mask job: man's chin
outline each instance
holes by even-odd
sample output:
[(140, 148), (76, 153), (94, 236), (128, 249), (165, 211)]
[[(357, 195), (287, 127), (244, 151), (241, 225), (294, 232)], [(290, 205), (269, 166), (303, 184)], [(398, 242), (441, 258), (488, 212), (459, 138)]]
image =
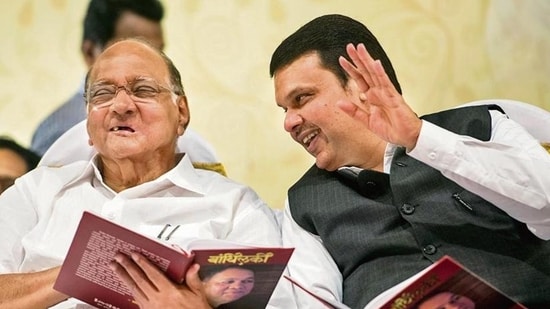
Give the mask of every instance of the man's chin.
[(331, 172), (337, 170), (338, 168), (338, 166), (333, 166), (327, 161), (317, 157), (315, 162), (316, 166), (320, 169), (326, 170)]

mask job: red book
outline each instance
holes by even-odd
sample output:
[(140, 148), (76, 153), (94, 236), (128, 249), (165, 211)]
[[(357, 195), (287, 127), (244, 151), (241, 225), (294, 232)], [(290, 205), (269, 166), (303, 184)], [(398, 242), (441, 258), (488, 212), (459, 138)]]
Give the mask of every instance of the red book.
[(199, 273), (203, 282), (210, 282), (220, 285), (229, 285), (222, 279), (229, 274), (238, 278), (243, 277), (241, 287), (233, 289), (232, 296), (212, 296), (213, 302), (233, 301), (223, 304), (223, 308), (265, 308), (278, 281), (294, 249), (287, 248), (254, 247), (220, 240), (208, 239), (196, 239), (188, 243), (184, 248), (170, 246), (135, 232), (89, 212), (84, 212), (66, 257), (54, 286), (58, 291), (99, 308), (120, 309), (134, 309), (139, 307), (133, 302), (133, 297), (125, 285), (108, 266), (117, 252), (125, 253), (138, 252), (145, 256), (156, 265), (174, 282), (183, 283), (186, 271), (194, 263), (199, 263), (201, 267)]
[[(524, 306), (513, 300), (448, 256), (444, 256), (421, 273), (420, 277), (413, 281), (386, 302), (382, 299), (376, 299), (368, 304), (364, 309), (413, 309), (468, 308), (513, 309), (528, 309)], [(319, 302), (319, 308), (342, 309), (349, 309), (349, 307), (339, 302), (321, 297), (292, 278), (287, 276), (282, 276), (298, 288)], [(450, 301), (453, 305), (448, 304)]]
[(443, 308), (450, 302), (454, 303), (457, 308), (475, 308), (526, 309), (526, 307), (514, 301), (452, 258), (448, 256), (445, 256), (429, 267), (421, 277), (414, 281), (381, 307), (381, 309), (432, 309)]

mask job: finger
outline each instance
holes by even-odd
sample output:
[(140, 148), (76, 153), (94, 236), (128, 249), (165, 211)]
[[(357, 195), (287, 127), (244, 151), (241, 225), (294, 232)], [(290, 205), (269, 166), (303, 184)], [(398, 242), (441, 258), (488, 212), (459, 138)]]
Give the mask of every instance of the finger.
[(364, 92), (368, 90), (373, 86), (371, 77), (369, 72), (365, 66), (364, 62), (362, 61), (357, 53), (357, 48), (351, 44), (347, 44), (346, 49), (348, 55), (353, 63), (355, 70), (360, 76), (361, 82), (365, 84), (364, 86), (358, 89)]
[[(359, 59), (358, 61), (357, 56), (354, 45), (349, 43), (346, 48), (348, 55), (354, 63), (353, 65), (349, 60), (342, 56), (339, 57), (339, 62), (342, 67), (348, 74), (356, 83), (360, 91), (363, 92), (368, 91), (369, 87), (370, 78), (366, 72)], [(360, 66), (357, 66), (356, 62), (359, 63)]]
[(360, 92), (364, 92), (368, 90), (369, 88), (368, 84), (366, 82), (361, 74), (345, 57), (341, 56), (339, 58), (339, 62), (341, 66), (347, 73), (356, 83)]
[(142, 264), (149, 263), (147, 259), (141, 255), (137, 253), (130, 253), (136, 258), (132, 258), (120, 253), (115, 256), (115, 260), (122, 266), (128, 275), (130, 277), (135, 288), (137, 290), (145, 295), (147, 299), (150, 298), (146, 295), (151, 295), (159, 290), (148, 277), (140, 265), (138, 265), (135, 259), (138, 259)]
[(349, 44), (346, 46), (346, 50), (356, 69), (361, 75), (363, 79), (367, 85), (367, 87), (364, 91), (373, 86), (373, 82), (372, 80), (371, 73), (368, 68), (368, 59), (362, 59), (362, 56), (358, 53), (358, 49), (353, 44)]
[(171, 282), (161, 270), (144, 256), (140, 254), (135, 252), (131, 252), (130, 256), (143, 273), (147, 279), (157, 291), (162, 289), (163, 286), (171, 285)]
[(200, 268), (200, 264), (193, 264), (189, 269), (186, 274), (186, 283), (190, 290), (197, 293), (201, 293), (202, 287), (203, 285), (198, 273)]
[(380, 60), (375, 60), (371, 57), (363, 43), (358, 45), (357, 51), (361, 59), (363, 59), (368, 65), (373, 83), (373, 86), (379, 87), (384, 91), (386, 95), (393, 96), (398, 95), (398, 93), (386, 72)]
[(186, 274), (185, 282), (189, 292), (194, 295), (192, 299), (197, 305), (195, 307), (199, 307), (199, 303), (201, 308), (210, 308), (209, 300), (205, 292), (203, 287), (203, 283), (199, 277), (199, 273), (200, 265), (198, 264), (193, 264), (189, 269)]
[(372, 66), (375, 60), (373, 59), (363, 43), (361, 43), (356, 46), (353, 51), (350, 49), (348, 50), (353, 52), (354, 56), (354, 62), (358, 67), (358, 68), (364, 75), (368, 77), (367, 81), (370, 87), (375, 87), (376, 85), (374, 78), (375, 73)]
[(391, 81), (389, 77), (385, 71), (380, 61), (378, 60), (375, 65), (376, 77), (377, 80), (380, 85), (381, 88), (385, 91), (385, 95), (389, 97), (394, 97), (401, 96), (395, 87), (395, 86)]
[(370, 80), (369, 86), (373, 87), (380, 86), (380, 84), (376, 74), (375, 61), (367, 50), (364, 44), (360, 43), (355, 50), (357, 58), (361, 65), (367, 73), (368, 72)]
[(124, 265), (128, 263), (132, 263), (128, 258), (121, 254), (121, 256), (116, 255), (114, 260), (110, 263), (109, 266), (126, 286), (130, 291), (136, 300), (141, 299), (147, 299), (145, 294), (141, 290), (130, 274), (129, 274)]

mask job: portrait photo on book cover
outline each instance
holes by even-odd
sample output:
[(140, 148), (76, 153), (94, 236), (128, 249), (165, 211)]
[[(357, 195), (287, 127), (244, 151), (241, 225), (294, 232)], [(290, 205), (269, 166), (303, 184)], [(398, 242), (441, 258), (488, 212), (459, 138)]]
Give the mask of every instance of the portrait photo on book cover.
[(200, 267), (199, 275), (204, 286), (205, 292), (210, 304), (217, 308), (231, 308), (248, 309), (265, 308), (285, 266), (284, 264), (261, 265), (245, 264), (241, 265), (235, 264), (226, 264), (224, 265), (204, 265)]

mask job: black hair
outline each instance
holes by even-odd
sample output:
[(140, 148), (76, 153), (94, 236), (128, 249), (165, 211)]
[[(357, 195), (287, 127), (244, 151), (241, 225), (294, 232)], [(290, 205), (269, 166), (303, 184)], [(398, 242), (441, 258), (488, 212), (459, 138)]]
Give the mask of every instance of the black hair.
[(391, 81), (399, 93), (401, 93), (401, 89), (394, 70), (390, 61), (384, 50), (374, 35), (361, 23), (349, 17), (335, 14), (321, 16), (314, 19), (304, 25), (284, 40), (280, 44), (273, 53), (270, 64), (270, 76), (273, 77), (276, 71), (290, 64), (302, 56), (309, 53), (315, 53), (319, 56), (322, 66), (335, 74), (344, 87), (348, 84), (349, 77), (340, 65), (338, 60), (341, 55), (350, 60), (346, 51), (346, 45), (350, 43), (356, 45), (362, 42), (372, 57), (380, 60)]
[(41, 158), (41, 156), (29, 149), (19, 144), (11, 138), (4, 136), (0, 136), (0, 149), (7, 149), (15, 153), (21, 157), (25, 161), (27, 168), (27, 172), (35, 168), (38, 164)]
[(128, 11), (155, 22), (160, 22), (164, 14), (164, 9), (160, 0), (91, 0), (88, 7), (84, 20), (83, 40), (89, 40), (103, 47), (105, 46), (107, 42), (113, 38), (116, 26), (121, 14)]

